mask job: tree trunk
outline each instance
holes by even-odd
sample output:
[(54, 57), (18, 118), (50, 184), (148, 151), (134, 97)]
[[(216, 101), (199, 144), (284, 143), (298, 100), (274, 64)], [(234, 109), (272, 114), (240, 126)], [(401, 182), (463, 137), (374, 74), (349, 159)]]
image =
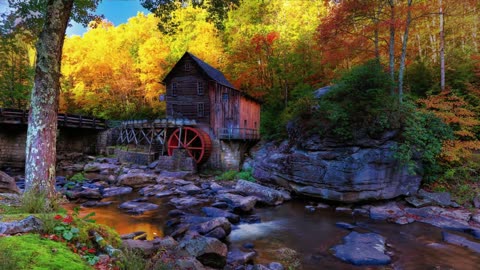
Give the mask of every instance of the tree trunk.
[(398, 83), (398, 87), (399, 101), (402, 102), (403, 100), (403, 87), (406, 57), (407, 51), (407, 47), (409, 32), (409, 27), (411, 23), (411, 7), (413, 0), (408, 0), (407, 15), (406, 23), (405, 28), (403, 39), (401, 56), (399, 70)]
[(391, 94), (393, 97), (395, 90), (395, 83), (394, 85), (395, 79), (395, 0), (389, 0), (390, 8), (391, 9), (390, 14), (390, 34), (389, 55), (389, 69), (391, 81)]
[(444, 29), (444, 20), (443, 7), (442, 0), (439, 0), (439, 17), (440, 23), (439, 21), (440, 29), (440, 85), (441, 91), (445, 91), (445, 55), (444, 48), (445, 44)]
[(25, 186), (26, 190), (32, 190), (35, 192), (45, 192), (49, 198), (55, 195), (56, 140), (57, 130), (57, 118), (60, 83), (60, 67), (65, 33), (73, 5), (74, 0), (49, 0), (47, 6), (44, 25), (39, 37), (36, 47), (37, 51), (34, 84), (31, 96), (31, 102), (27, 135), (25, 174)]

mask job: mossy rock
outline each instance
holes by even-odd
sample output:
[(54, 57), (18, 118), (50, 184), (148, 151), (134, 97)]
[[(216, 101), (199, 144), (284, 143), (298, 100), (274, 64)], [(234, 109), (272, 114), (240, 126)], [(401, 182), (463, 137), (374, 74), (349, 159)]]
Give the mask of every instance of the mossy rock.
[(21, 236), (3, 237), (0, 238), (0, 269), (9, 270), (20, 270), (24, 269), (33, 270), (73, 270), (92, 269), (80, 256), (74, 253), (63, 243), (53, 241), (48, 239), (44, 239), (35, 234), (26, 234)]
[[(106, 225), (88, 222), (83, 221), (79, 219), (77, 220), (80, 231), (78, 237), (78, 241), (82, 243), (87, 243), (92, 242), (93, 244), (92, 233), (90, 232), (94, 231), (101, 235), (105, 241), (104, 243), (110, 245), (115, 248), (119, 248), (122, 242), (120, 237), (117, 231), (110, 227)], [(104, 249), (104, 246), (100, 247)]]

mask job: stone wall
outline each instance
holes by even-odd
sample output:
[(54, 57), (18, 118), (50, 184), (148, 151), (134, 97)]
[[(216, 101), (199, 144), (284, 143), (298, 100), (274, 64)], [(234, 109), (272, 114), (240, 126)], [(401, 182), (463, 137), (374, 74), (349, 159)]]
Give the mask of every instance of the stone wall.
[[(23, 168), (25, 163), (26, 137), (27, 127), (23, 125), (12, 125), (2, 124), (0, 127), (0, 169), (9, 167), (18, 168)], [(57, 151), (58, 155), (73, 153), (75, 152), (92, 155), (96, 154), (97, 137), (98, 131), (95, 130), (63, 128), (59, 130), (57, 142)]]
[(186, 151), (179, 149), (175, 149), (172, 156), (160, 156), (158, 159), (158, 163), (156, 168), (169, 171), (187, 171), (196, 172), (197, 166), (194, 160), (190, 157)]
[(119, 161), (124, 162), (132, 163), (142, 165), (147, 165), (154, 161), (156, 153), (152, 152), (151, 153), (145, 152), (138, 152), (122, 150), (118, 148), (116, 148), (114, 152)]

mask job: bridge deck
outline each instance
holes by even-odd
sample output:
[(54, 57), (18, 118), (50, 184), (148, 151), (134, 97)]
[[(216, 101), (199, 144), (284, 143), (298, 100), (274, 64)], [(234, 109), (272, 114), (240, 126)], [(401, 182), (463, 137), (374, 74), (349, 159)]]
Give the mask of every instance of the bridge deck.
[[(102, 130), (107, 128), (106, 121), (101, 119), (97, 119), (93, 117), (88, 117), (79, 115), (75, 115), (59, 113), (58, 116), (58, 126), (61, 127), (82, 128), (85, 129), (95, 129)], [(0, 108), (0, 124), (28, 124), (28, 117), (29, 113), (28, 110), (10, 109), (4, 109)]]

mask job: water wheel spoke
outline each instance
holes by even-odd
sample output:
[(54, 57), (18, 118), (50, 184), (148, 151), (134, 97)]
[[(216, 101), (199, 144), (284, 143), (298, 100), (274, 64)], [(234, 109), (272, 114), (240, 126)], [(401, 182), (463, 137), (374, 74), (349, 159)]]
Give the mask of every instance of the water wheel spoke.
[(198, 134), (195, 134), (195, 135), (190, 141), (185, 144), (185, 146), (189, 146), (195, 139), (199, 138)]

